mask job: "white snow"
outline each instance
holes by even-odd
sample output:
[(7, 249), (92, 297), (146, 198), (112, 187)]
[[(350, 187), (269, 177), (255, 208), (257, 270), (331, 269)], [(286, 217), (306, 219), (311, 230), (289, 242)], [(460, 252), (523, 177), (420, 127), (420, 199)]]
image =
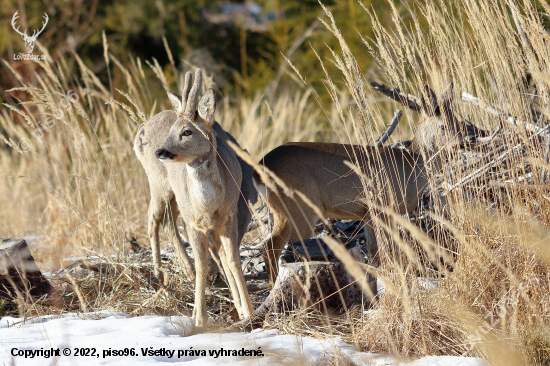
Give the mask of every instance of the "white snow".
[[(349, 364), (362, 365), (464, 366), (487, 366), (482, 359), (444, 356), (440, 357), (430, 356), (409, 363), (386, 356), (359, 352), (339, 338), (325, 340), (289, 335), (282, 335), (276, 330), (258, 330), (251, 333), (208, 333), (192, 335), (193, 319), (183, 316), (170, 317), (152, 316), (131, 317), (126, 314), (110, 311), (83, 314), (69, 313), (62, 316), (50, 315), (24, 320), (20, 318), (6, 317), (0, 319), (0, 365), (148, 365), (166, 362), (183, 362), (187, 365), (284, 365), (288, 364), (309, 365), (325, 365), (336, 355), (347, 357)], [(209, 352), (222, 350), (261, 350), (262, 356), (221, 355), (216, 358)], [(75, 349), (95, 349), (95, 356), (74, 356)], [(60, 356), (46, 358), (44, 351), (59, 348)], [(109, 351), (124, 351), (128, 354), (132, 348), (136, 355), (107, 355)], [(142, 350), (157, 351), (157, 355), (142, 355)], [(38, 354), (33, 358), (24, 358), (24, 352)], [(72, 354), (65, 357), (62, 353), (65, 348), (69, 348)], [(173, 351), (173, 355), (167, 354), (166, 350)], [(190, 350), (199, 352), (190, 355)], [(178, 351), (183, 354), (178, 358)]]

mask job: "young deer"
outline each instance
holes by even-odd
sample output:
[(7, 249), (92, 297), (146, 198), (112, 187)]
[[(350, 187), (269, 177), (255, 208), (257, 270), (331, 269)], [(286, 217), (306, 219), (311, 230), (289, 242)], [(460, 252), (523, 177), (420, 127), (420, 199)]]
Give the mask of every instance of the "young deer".
[[(195, 280), (194, 269), (185, 249), (181, 244), (181, 238), (176, 223), (179, 213), (174, 193), (168, 181), (166, 166), (154, 154), (169, 136), (170, 130), (178, 118), (176, 111), (170, 110), (158, 113), (145, 123), (141, 125), (138, 129), (134, 143), (134, 151), (146, 172), (149, 184), (151, 197), (148, 215), (148, 230), (153, 256), (155, 275), (160, 276), (161, 261), (160, 257), (159, 234), (166, 213), (166, 222), (170, 240), (174, 247), (188, 280)], [(238, 233), (237, 242), (241, 241), (251, 220), (251, 214), (247, 202), (248, 200), (252, 206), (257, 200), (257, 192), (253, 185), (252, 178), (253, 168), (238, 158), (242, 173), (241, 194), (239, 198), (237, 215), (238, 223)], [(184, 98), (188, 96), (192, 80), (192, 72), (187, 72), (185, 76), (184, 91)], [(225, 132), (218, 123), (214, 121), (213, 130), (223, 136), (224, 132), (230, 141), (237, 143), (231, 135)], [(178, 94), (170, 92), (178, 100), (183, 99)], [(172, 106), (177, 110), (180, 104)], [(185, 105), (187, 100), (180, 102)]]
[[(182, 98), (169, 90), (168, 95), (177, 115), (177, 119), (171, 128), (167, 138), (155, 152), (156, 157), (165, 164), (168, 184), (171, 188), (186, 227), (188, 239), (194, 251), (196, 280), (194, 317), (197, 326), (205, 326), (207, 320), (205, 292), (207, 269), (207, 252), (209, 248), (218, 255), (231, 291), (235, 306), (241, 318), (246, 317), (253, 311), (241, 268), (239, 248), (239, 202), (241, 194), (243, 171), (239, 160), (234, 152), (227, 145), (228, 136), (222, 129), (217, 127), (214, 118), (216, 101), (214, 89), (208, 89), (200, 99), (197, 110), (196, 106), (202, 82), (202, 73), (197, 69), (192, 87), (190, 77), (186, 82)], [(210, 248), (210, 236), (214, 246)]]
[[(382, 196), (382, 200), (376, 202), (393, 202), (395, 210), (402, 215), (413, 210), (417, 207), (420, 195), (429, 183), (426, 168), (429, 162), (431, 172), (441, 169), (441, 159), (438, 155), (439, 149), (446, 144), (458, 142), (458, 123), (452, 112), (452, 84), (450, 84), (438, 99), (429, 88), (430, 104), (425, 102), (423, 110), (428, 115), (417, 129), (409, 151), (403, 149), (329, 143), (288, 143), (274, 149), (263, 158), (260, 163), (276, 175), (291, 189), (302, 193), (321, 210), (323, 216), (339, 219), (359, 219), (366, 222), (365, 228), (369, 257), (377, 261), (377, 248), (375, 232), (371, 224), (371, 212), (364, 200), (366, 189), (370, 190), (374, 196)], [(277, 262), (284, 246), (289, 240), (293, 242), (310, 238), (315, 224), (319, 219), (318, 215), (298, 197), (292, 198), (284, 194), (281, 188), (276, 193), (267, 188), (258, 172), (254, 172), (253, 178), (257, 189), (267, 200), (274, 217), (272, 234), (263, 254), (270, 279), (273, 283), (278, 273)], [(365, 188), (361, 177), (345, 165), (344, 161), (351, 161), (360, 167), (366, 178), (375, 183), (375, 193), (371, 187)], [(376, 295), (375, 280), (371, 287)]]

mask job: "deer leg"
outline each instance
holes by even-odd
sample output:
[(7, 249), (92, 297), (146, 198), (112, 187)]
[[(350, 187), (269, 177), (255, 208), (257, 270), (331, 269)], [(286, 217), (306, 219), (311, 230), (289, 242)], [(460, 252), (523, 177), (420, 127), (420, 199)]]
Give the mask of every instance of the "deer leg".
[[(278, 260), (283, 250), (286, 243), (291, 243), (311, 238), (315, 224), (319, 219), (318, 215), (304, 203), (299, 203), (292, 199), (288, 198), (283, 204), (283, 210), (279, 211), (279, 208), (275, 209), (271, 206), (274, 218), (273, 230), (270, 243), (268, 240), (264, 254), (264, 261), (267, 257), (266, 267), (270, 276), (270, 281), (274, 283), (278, 273)], [(322, 204), (312, 202), (320, 208)]]
[(252, 217), (250, 210), (252, 209), (252, 205), (248, 206), (247, 201), (240, 196), (237, 207), (238, 207), (237, 215), (238, 235), (237, 239), (240, 246), (242, 239), (246, 233)]
[(224, 278), (228, 277), (227, 276), (224, 271), (223, 264), (222, 264), (219, 252), (218, 252), (214, 242), (213, 243), (213, 239), (209, 248), (210, 254), (213, 260), (219, 271)]
[(171, 241), (178, 256), (179, 261), (186, 276), (188, 281), (193, 281), (195, 278), (194, 269), (186, 250), (182, 244), (182, 240), (178, 230), (176, 222), (179, 214), (179, 210), (176, 201), (173, 196), (170, 201), (169, 209), (168, 214), (168, 226), (169, 236)]
[(151, 198), (149, 206), (148, 221), (148, 235), (150, 240), (153, 260), (154, 268), (154, 273), (162, 282), (161, 264), (159, 240), (159, 234), (165, 208), (165, 202), (160, 195), (155, 195), (153, 188), (151, 191)]
[(262, 254), (264, 261), (267, 274), (268, 273), (271, 283), (274, 284), (278, 274), (278, 260), (285, 244), (289, 241), (291, 232), (290, 228), (290, 224), (285, 216), (273, 208), (271, 208), (273, 215), (273, 229), (270, 238), (266, 241), (264, 250)]
[(240, 303), (240, 315), (243, 319), (249, 316), (253, 312), (253, 308), (250, 299), (242, 271), (240, 254), (239, 249), (239, 244), (236, 239), (238, 235), (236, 217), (230, 217), (224, 227), (219, 232), (220, 239), (226, 263), (228, 267), (226, 273), (230, 272), (232, 275), (236, 284), (238, 297), (237, 296), (234, 300), (238, 298)]
[(223, 272), (231, 293), (234, 305), (239, 315), (240, 320), (243, 318), (242, 311), (242, 306), (237, 284), (232, 272), (228, 264), (227, 256), (223, 247), (221, 244), (221, 240), (220, 236), (216, 234), (215, 239), (216, 245), (215, 250), (219, 256), (221, 264), (221, 268), (223, 268)]
[(187, 231), (189, 241), (192, 247), (195, 258), (195, 270), (196, 274), (195, 279), (195, 301), (193, 314), (195, 318), (195, 324), (198, 328), (207, 325), (206, 296), (205, 292), (206, 288), (206, 280), (208, 268), (207, 257), (207, 252), (209, 244), (209, 237), (208, 233), (205, 233), (188, 226)]
[(300, 219), (295, 219), (290, 223), (291, 229), (290, 242), (292, 243), (304, 240), (307, 240), (311, 238), (313, 233), (314, 228), (319, 219), (318, 215), (308, 208), (303, 210), (300, 214)]
[[(376, 235), (373, 227), (367, 222), (364, 227), (366, 243), (367, 251), (367, 256), (368, 264), (373, 266), (378, 267), (380, 263), (379, 254)], [(370, 288), (372, 292), (375, 297), (374, 299), (370, 299), (372, 304), (376, 301), (377, 289), (377, 278), (368, 272), (367, 276), (367, 280)]]

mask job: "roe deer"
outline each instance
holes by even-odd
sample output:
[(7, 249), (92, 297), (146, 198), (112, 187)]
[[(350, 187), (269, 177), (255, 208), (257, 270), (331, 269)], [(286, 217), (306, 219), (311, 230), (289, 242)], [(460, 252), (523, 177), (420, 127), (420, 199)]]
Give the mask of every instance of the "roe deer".
[[(181, 238), (176, 223), (179, 213), (174, 193), (169, 184), (165, 164), (155, 157), (155, 153), (167, 138), (171, 128), (179, 117), (174, 110), (169, 110), (158, 113), (138, 128), (134, 144), (134, 151), (145, 170), (148, 178), (151, 196), (148, 215), (148, 234), (152, 248), (153, 262), (156, 276), (161, 276), (161, 265), (159, 239), (159, 232), (165, 216), (170, 240), (174, 247), (188, 280), (196, 280), (192, 264), (185, 249), (181, 244)], [(238, 204), (238, 243), (242, 240), (251, 219), (251, 214), (246, 200), (250, 201), (251, 206), (257, 202), (257, 192), (253, 185), (252, 178), (253, 168), (238, 157), (242, 172), (241, 194)], [(185, 81), (184, 97), (187, 98), (192, 79), (192, 72), (186, 72)], [(237, 143), (231, 135), (223, 130), (216, 121), (213, 126), (213, 130), (222, 135), (225, 133), (230, 141)], [(172, 92), (179, 99), (183, 98)], [(181, 100), (184, 105), (186, 100)]]
[[(386, 198), (385, 202), (393, 202), (395, 210), (402, 215), (417, 208), (420, 194), (429, 183), (426, 169), (428, 161), (431, 171), (438, 171), (441, 166), (441, 158), (437, 155), (442, 144), (459, 142), (458, 132), (458, 123), (451, 109), (453, 88), (451, 83), (442, 93), (439, 100), (431, 90), (427, 87), (431, 105), (424, 103), (424, 112), (428, 115), (417, 129), (409, 151), (394, 148), (326, 143), (291, 142), (278, 147), (267, 154), (259, 163), (272, 172), (285, 183), (288, 188), (302, 193), (314, 204), (318, 207), (325, 217), (340, 219), (360, 219), (366, 223), (365, 230), (369, 257), (377, 261), (377, 246), (374, 228), (369, 222), (371, 218), (369, 208), (364, 199), (366, 190), (372, 187), (364, 187), (361, 177), (344, 164), (346, 160), (355, 162), (367, 178), (376, 183), (374, 196), (380, 195)], [(267, 199), (268, 205), (273, 213), (273, 229), (263, 254), (270, 280), (274, 282), (278, 273), (277, 262), (284, 246), (289, 240), (293, 242), (310, 238), (315, 224), (320, 217), (298, 197), (292, 198), (284, 194), (282, 189), (272, 193), (258, 172), (254, 172), (254, 183), (259, 192)], [(369, 285), (376, 295), (376, 280)], [(393, 198), (387, 195), (387, 191), (392, 192)]]
[[(194, 317), (196, 326), (205, 326), (207, 319), (205, 292), (207, 269), (207, 251), (210, 249), (219, 256), (235, 305), (241, 319), (246, 317), (253, 311), (241, 268), (239, 248), (239, 240), (246, 227), (243, 222), (239, 222), (239, 204), (241, 193), (243, 172), (241, 162), (227, 144), (228, 136), (221, 127), (217, 127), (214, 118), (216, 99), (214, 89), (208, 89), (200, 99), (196, 107), (202, 82), (202, 73), (198, 68), (191, 88), (191, 78), (187, 78), (182, 97), (171, 91), (167, 93), (177, 115), (177, 119), (171, 127), (167, 138), (155, 152), (155, 156), (165, 164), (167, 180), (176, 200), (179, 212), (182, 216), (195, 259), (195, 271), (196, 277)], [(210, 248), (210, 235), (214, 243)], [(243, 229), (239, 232), (241, 223)]]

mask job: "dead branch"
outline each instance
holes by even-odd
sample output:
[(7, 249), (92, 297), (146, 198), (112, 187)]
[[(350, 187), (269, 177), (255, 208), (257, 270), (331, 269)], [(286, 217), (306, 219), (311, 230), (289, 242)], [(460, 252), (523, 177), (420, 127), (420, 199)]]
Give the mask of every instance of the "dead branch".
[(532, 190), (536, 190), (539, 188), (545, 188), (543, 185), (539, 186), (532, 184), (521, 184), (513, 182), (494, 182), (492, 181), (487, 183), (488, 187), (507, 189), (515, 189), (522, 190), (527, 189)]
[(399, 122), (402, 116), (402, 112), (401, 110), (397, 110), (394, 112), (394, 116), (392, 121), (385, 131), (383, 132), (381, 136), (376, 142), (376, 147), (382, 147), (383, 145), (388, 139), (395, 129)]
[(517, 118), (488, 104), (480, 100), (476, 97), (468, 93), (464, 92), (462, 95), (462, 99), (464, 102), (472, 104), (484, 109), (489, 113), (493, 115), (502, 119), (512, 126), (515, 127), (523, 126), (527, 129), (538, 134), (543, 133), (544, 129), (531, 123), (517, 119)]
[(391, 90), (385, 86), (376, 82), (372, 81), (371, 80), (370, 84), (373, 89), (388, 97), (406, 107), (416, 112), (420, 113), (422, 110), (422, 106), (402, 93), (398, 88)]
[(503, 161), (508, 155), (514, 152), (517, 152), (517, 150), (522, 148), (525, 145), (522, 143), (517, 145), (506, 151), (496, 158), (492, 160), (488, 163), (477, 169), (473, 172), (460, 179), (457, 183), (450, 185), (446, 188), (446, 192), (442, 192), (440, 196), (444, 196), (453, 190), (470, 182), (476, 178), (482, 175), (494, 166), (499, 162)]

